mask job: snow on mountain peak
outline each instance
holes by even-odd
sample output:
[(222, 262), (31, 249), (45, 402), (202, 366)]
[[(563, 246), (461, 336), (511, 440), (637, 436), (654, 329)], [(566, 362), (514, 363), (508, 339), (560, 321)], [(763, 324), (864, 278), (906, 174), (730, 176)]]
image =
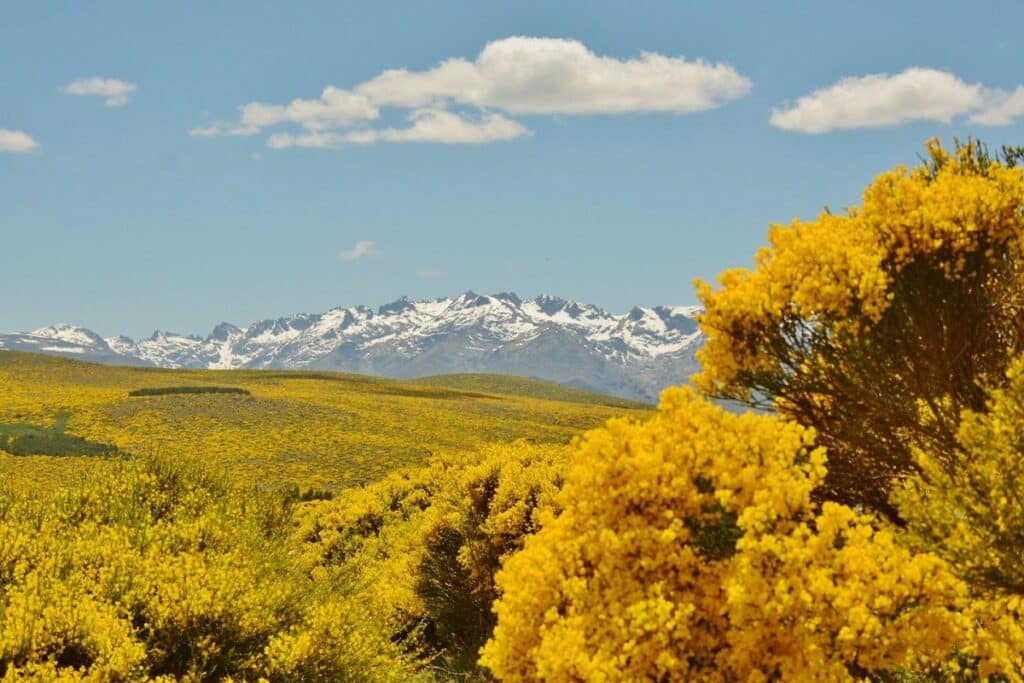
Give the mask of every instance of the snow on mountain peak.
[(226, 341), (231, 338), (242, 334), (242, 330), (236, 326), (226, 322), (222, 322), (214, 328), (208, 336), (206, 341)]
[(36, 329), (30, 333), (35, 336), (52, 339), (70, 344), (91, 347), (103, 347), (105, 343), (103, 339), (93, 332), (85, 328), (67, 323), (59, 323), (54, 325)]
[(503, 292), (493, 295), (493, 298), (503, 301), (516, 306), (521, 306), (522, 302), (519, 296), (512, 292)]
[(382, 305), (378, 309), (377, 314), (382, 316), (400, 312), (415, 308), (415, 303), (410, 300), (408, 296), (403, 296), (390, 303)]
[(107, 338), (104, 340), (109, 348), (114, 352), (120, 354), (130, 355), (135, 346), (135, 341), (128, 337), (123, 335)]

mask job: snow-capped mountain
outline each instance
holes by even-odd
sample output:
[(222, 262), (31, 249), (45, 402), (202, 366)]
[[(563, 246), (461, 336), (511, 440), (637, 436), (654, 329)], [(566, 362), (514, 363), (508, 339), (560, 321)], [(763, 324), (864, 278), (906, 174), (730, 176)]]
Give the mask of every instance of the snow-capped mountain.
[(302, 314), (257, 322), (243, 329), (223, 322), (206, 337), (159, 332), (138, 341), (122, 336), (104, 339), (87, 329), (61, 323), (26, 333), (0, 334), (0, 348), (56, 354), (104, 363), (142, 365), (172, 368), (255, 368), (335, 370), (404, 378), (460, 372), (484, 372), (533, 376), (639, 400), (653, 401), (663, 387), (683, 382), (697, 367), (694, 354), (703, 340), (694, 318), (699, 308), (678, 306), (638, 307), (618, 316), (591, 305), (546, 295), (523, 301), (513, 293), (483, 295), (467, 292), (457, 297), (420, 302), (403, 298), (374, 310), (368, 307), (336, 308), (321, 314)]

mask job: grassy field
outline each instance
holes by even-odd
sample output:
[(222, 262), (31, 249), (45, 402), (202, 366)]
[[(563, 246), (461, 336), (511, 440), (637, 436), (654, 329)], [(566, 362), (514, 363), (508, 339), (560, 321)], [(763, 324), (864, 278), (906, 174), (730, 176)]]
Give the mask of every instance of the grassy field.
[(489, 375), (439, 376), (416, 381), (399, 381), (323, 372), (169, 370), (104, 366), (33, 354), (0, 351), (0, 478), (22, 489), (65, 482), (122, 455), (157, 453), (198, 456), (226, 469), (238, 483), (283, 484), (329, 490), (377, 479), (397, 467), (421, 463), (431, 452), (472, 450), (486, 443), (525, 439), (539, 443), (562, 443), (616, 415), (647, 413), (646, 406), (537, 380)]

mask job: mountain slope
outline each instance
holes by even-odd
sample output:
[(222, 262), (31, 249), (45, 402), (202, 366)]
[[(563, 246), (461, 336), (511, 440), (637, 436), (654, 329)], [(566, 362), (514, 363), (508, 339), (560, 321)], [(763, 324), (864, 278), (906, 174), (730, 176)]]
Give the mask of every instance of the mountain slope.
[(403, 378), (456, 373), (485, 373), (530, 376), (645, 402), (653, 402), (663, 387), (682, 382), (697, 369), (694, 353), (702, 342), (693, 307), (637, 307), (623, 315), (615, 315), (591, 305), (550, 296), (524, 300), (511, 293), (484, 295), (468, 292), (456, 297), (421, 302), (403, 298), (374, 310), (364, 306), (333, 309), (321, 314), (300, 314), (255, 323), (244, 329), (222, 322), (206, 337), (160, 332), (138, 341), (123, 336), (104, 339), (84, 328), (61, 324), (21, 334), (0, 334), (0, 348), (56, 354), (110, 364), (146, 365), (168, 368), (199, 368), (222, 369), (255, 368), (332, 370)]

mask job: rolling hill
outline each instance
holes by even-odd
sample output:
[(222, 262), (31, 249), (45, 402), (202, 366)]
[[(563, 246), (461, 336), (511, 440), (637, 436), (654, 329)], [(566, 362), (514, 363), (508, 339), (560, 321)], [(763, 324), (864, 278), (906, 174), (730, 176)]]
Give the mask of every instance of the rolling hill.
[(526, 439), (540, 443), (562, 443), (614, 416), (645, 414), (649, 406), (529, 378), (488, 375), (439, 376), (416, 381), (398, 381), (366, 376), (319, 371), (239, 370), (177, 370), (102, 365), (38, 354), (0, 351), (0, 439), (0, 474), (23, 486), (43, 485), (77, 476), (117, 456), (151, 453), (197, 455), (227, 470), (236, 481), (262, 485), (296, 484), (301, 487), (331, 490), (373, 480), (400, 466), (418, 464), (433, 452), (472, 450), (486, 443)]

